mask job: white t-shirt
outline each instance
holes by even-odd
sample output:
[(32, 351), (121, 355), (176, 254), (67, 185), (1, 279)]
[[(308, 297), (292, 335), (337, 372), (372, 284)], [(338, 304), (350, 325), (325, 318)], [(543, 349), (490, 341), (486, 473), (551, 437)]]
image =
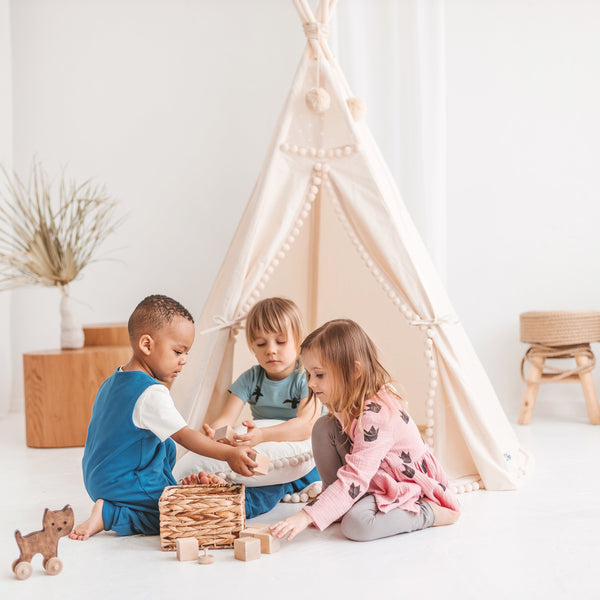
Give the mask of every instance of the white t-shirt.
[(178, 411), (175, 406), (173, 400), (167, 387), (161, 384), (156, 384), (148, 387), (139, 397), (135, 405), (132, 417), (134, 425), (142, 429), (146, 429), (152, 431), (162, 442), (187, 425), (185, 420)]

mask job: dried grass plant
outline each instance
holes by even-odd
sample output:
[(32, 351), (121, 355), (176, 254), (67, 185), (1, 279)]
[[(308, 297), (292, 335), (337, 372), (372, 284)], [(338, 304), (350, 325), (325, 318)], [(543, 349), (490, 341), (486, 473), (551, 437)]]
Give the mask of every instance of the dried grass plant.
[(88, 180), (80, 184), (66, 178), (64, 171), (56, 188), (50, 181), (40, 162), (35, 160), (26, 186), (16, 173), (0, 166), (3, 181), (0, 190), (0, 291), (26, 285), (58, 286), (66, 296), (68, 284), (79, 276), (82, 270), (91, 263), (96, 261), (95, 254), (105, 238), (113, 232), (120, 222), (115, 216), (116, 202), (109, 197), (103, 186), (99, 186)]

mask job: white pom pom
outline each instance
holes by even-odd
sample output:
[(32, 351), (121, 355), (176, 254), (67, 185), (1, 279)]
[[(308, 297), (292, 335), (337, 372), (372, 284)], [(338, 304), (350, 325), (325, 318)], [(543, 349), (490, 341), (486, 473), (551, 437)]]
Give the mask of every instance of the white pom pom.
[(331, 99), (329, 93), (322, 88), (311, 88), (306, 94), (305, 98), (308, 108), (319, 114), (326, 112), (329, 108), (331, 104)]
[(299, 462), (298, 458), (294, 456), (289, 458), (289, 462), (290, 466), (296, 466), (300, 463)]
[(301, 502), (308, 502), (309, 499), (308, 494), (304, 493), (301, 493), (299, 497)]
[(366, 111), (366, 105), (364, 101), (360, 98), (355, 97), (347, 98), (347, 104), (351, 114), (354, 120), (358, 121), (365, 117)]
[(310, 485), (308, 489), (308, 493), (309, 497), (313, 498), (317, 496), (321, 493), (322, 489), (322, 483), (321, 481), (317, 481)]
[(282, 502), (287, 503), (291, 502), (291, 496), (289, 493), (287, 495), (286, 493), (282, 499)]
[(279, 469), (283, 467), (283, 464), (281, 460), (279, 459), (278, 459), (273, 462), (275, 468)]
[(281, 459), (282, 467), (286, 467), (289, 466), (289, 460), (287, 458), (283, 458)]
[(291, 502), (296, 503), (298, 503), (300, 500), (299, 494), (295, 493), (291, 495)]

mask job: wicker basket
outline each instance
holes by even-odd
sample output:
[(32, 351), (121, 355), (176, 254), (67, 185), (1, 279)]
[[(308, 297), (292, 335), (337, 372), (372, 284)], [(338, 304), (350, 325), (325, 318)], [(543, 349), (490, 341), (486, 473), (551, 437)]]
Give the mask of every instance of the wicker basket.
[(206, 485), (170, 486), (165, 488), (159, 500), (161, 549), (167, 551), (176, 549), (176, 538), (194, 537), (198, 540), (200, 547), (213, 548), (231, 548), (240, 532), (245, 526), (245, 489), (243, 485), (226, 484), (222, 485)]
[(550, 346), (565, 346), (600, 341), (600, 312), (596, 311), (535, 311), (520, 314), (520, 340), (525, 343), (536, 344), (542, 344)]

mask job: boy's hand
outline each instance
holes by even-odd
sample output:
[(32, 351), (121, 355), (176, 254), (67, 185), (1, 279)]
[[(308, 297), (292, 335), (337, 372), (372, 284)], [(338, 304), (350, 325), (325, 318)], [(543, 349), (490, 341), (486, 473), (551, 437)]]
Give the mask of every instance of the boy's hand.
[(313, 522), (311, 517), (303, 509), (297, 513), (271, 526), (270, 530), (273, 535), (278, 538), (286, 538), (291, 541), (295, 536), (306, 528)]
[(264, 441), (263, 433), (261, 428), (257, 427), (253, 420), (248, 420), (241, 423), (247, 428), (246, 434), (237, 434), (234, 436), (234, 440), (238, 446), (254, 446)]
[(232, 470), (241, 475), (249, 477), (254, 475), (253, 469), (257, 467), (257, 463), (248, 456), (248, 453), (255, 452), (250, 446), (237, 446), (239, 447), (230, 446), (230, 452), (227, 461)]
[(204, 424), (202, 427), (204, 432), (210, 439), (214, 440), (214, 436), (215, 430), (208, 425), (209, 424)]

